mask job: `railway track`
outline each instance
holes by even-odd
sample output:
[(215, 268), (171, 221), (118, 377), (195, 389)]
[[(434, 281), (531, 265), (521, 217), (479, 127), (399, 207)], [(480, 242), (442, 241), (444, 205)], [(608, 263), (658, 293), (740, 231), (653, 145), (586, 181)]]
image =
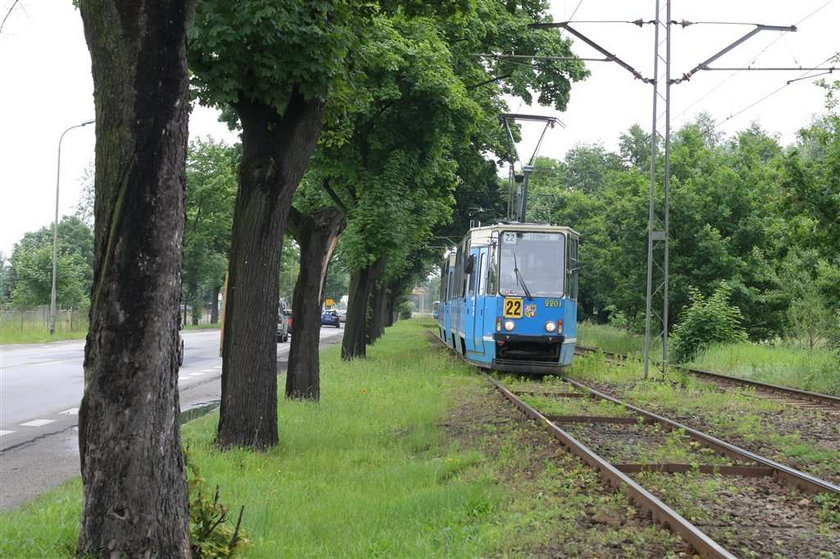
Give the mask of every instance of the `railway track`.
[[(674, 368), (702, 379), (711, 381), (723, 387), (748, 387), (774, 400), (799, 407), (815, 409), (832, 413), (840, 413), (840, 397), (771, 384), (722, 374), (714, 372), (679, 366), (671, 366)], [(605, 351), (598, 348), (577, 345), (576, 355), (585, 355), (601, 351), (608, 358), (615, 361), (620, 361), (628, 359), (626, 355)]]
[[(786, 466), (666, 418), (628, 404), (579, 382), (566, 379), (561, 391), (554, 383), (548, 391), (540, 383), (519, 381), (519, 389), (507, 387), (499, 380), (487, 375), (499, 392), (529, 417), (548, 429), (562, 444), (588, 464), (599, 470), (611, 485), (622, 488), (639, 507), (650, 512), (655, 521), (668, 526), (704, 557), (736, 557), (734, 553), (715, 540), (701, 527), (691, 522), (631, 476), (666, 475), (686, 472), (719, 476), (737, 476), (746, 485), (754, 483), (756, 479), (764, 479), (772, 487), (791, 486), (812, 495), (827, 495), (831, 499), (840, 499), (840, 486)], [(663, 440), (663, 430), (688, 437), (693, 451), (697, 444), (710, 451), (694, 452), (692, 461), (672, 462), (645, 460), (626, 461), (627, 441), (632, 439), (641, 450), (631, 451), (644, 457), (657, 440)], [(777, 537), (757, 537), (751, 544), (760, 547), (768, 544), (771, 548), (753, 549), (748, 552), (763, 556), (779, 552), (786, 556), (808, 556), (821, 549), (831, 550), (840, 547), (840, 536), (807, 535), (812, 544), (790, 543), (791, 549), (785, 549)], [(540, 401), (549, 406), (552, 401), (566, 401), (561, 407), (582, 407), (578, 402), (599, 401), (602, 413), (552, 413), (539, 410), (523, 398)], [(779, 514), (784, 518), (798, 518), (807, 512), (800, 509), (812, 501), (807, 498), (794, 498), (788, 505), (791, 510)], [(726, 535), (734, 529), (736, 533), (762, 529), (753, 526), (743, 530), (718, 524), (709, 525), (714, 532)], [(585, 444), (571, 432), (579, 432), (595, 441), (594, 446)], [(601, 448), (620, 457), (610, 460), (601, 455)], [(605, 404), (613, 413), (603, 414)], [(775, 502), (777, 498), (771, 495), (765, 498)], [(791, 528), (780, 527), (777, 531), (782, 532)], [(738, 552), (743, 553), (745, 548), (738, 546)], [(793, 542), (799, 541), (794, 533)]]

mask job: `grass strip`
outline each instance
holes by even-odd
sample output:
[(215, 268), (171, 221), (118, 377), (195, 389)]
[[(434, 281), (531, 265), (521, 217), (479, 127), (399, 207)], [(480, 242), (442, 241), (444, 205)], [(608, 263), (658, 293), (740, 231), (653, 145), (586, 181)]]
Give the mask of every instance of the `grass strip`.
[[(751, 380), (828, 394), (840, 395), (840, 369), (837, 352), (826, 348), (807, 349), (791, 342), (779, 343), (761, 343), (746, 342), (737, 344), (715, 345), (700, 352), (688, 366)], [(598, 347), (603, 350), (641, 358), (644, 352), (644, 337), (610, 326), (584, 322), (579, 325), (578, 338), (583, 345)], [(650, 350), (653, 356), (661, 354), (661, 345)]]

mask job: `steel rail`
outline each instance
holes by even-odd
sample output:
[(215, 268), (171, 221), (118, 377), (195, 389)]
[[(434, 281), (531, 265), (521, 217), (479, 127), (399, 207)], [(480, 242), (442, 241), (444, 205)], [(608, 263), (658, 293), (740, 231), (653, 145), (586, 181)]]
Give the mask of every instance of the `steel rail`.
[[(680, 366), (673, 366), (674, 368), (699, 376), (703, 376), (722, 381), (737, 383), (772, 392), (777, 392), (800, 399), (806, 400), (834, 407), (840, 407), (840, 397), (831, 395), (813, 392), (779, 385), (752, 380), (700, 369), (696, 369)], [(602, 351), (605, 355), (613, 357), (627, 358), (627, 356), (622, 354), (601, 350), (599, 348), (577, 345), (578, 349), (591, 352)]]
[(611, 486), (624, 488), (632, 500), (641, 508), (651, 513), (655, 521), (666, 526), (683, 539), (704, 557), (717, 558), (734, 558), (735, 556), (628, 476), (577, 440), (535, 409), (519, 398), (490, 375), (483, 373), (503, 395), (529, 417), (548, 428), (555, 437), (574, 454), (579, 457), (587, 464), (599, 470)]
[(640, 415), (648, 420), (655, 421), (686, 432), (690, 436), (705, 445), (729, 456), (756, 462), (772, 469), (774, 478), (794, 485), (803, 490), (813, 493), (825, 492), (840, 495), (840, 487), (832, 483), (807, 473), (789, 467), (762, 456), (756, 454), (680, 423), (629, 404), (572, 379), (564, 378), (567, 382), (599, 398), (619, 405)]

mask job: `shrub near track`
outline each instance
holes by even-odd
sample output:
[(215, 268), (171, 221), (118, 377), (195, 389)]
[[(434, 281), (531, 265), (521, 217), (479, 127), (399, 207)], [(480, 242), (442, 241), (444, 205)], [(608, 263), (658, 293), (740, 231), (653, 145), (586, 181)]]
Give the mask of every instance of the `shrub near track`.
[[(321, 402), (280, 401), (281, 446), (262, 455), (239, 450), (217, 452), (212, 443), (217, 417), (213, 414), (186, 425), (182, 435), (210, 488), (219, 485), (222, 502), (236, 512), (244, 504), (243, 527), (250, 541), (241, 557), (391, 557), (557, 556), (674, 556), (684, 548), (677, 538), (637, 512), (627, 499), (605, 487), (597, 474), (560, 448), (545, 432), (536, 429), (492, 390), (487, 382), (445, 351), (430, 344), (426, 333), (431, 323), (414, 320), (395, 324), (370, 351), (368, 359), (342, 363), (336, 347), (323, 353)], [(79, 482), (73, 482), (17, 511), (0, 516), (0, 557), (71, 557), (77, 535), (81, 497)]]

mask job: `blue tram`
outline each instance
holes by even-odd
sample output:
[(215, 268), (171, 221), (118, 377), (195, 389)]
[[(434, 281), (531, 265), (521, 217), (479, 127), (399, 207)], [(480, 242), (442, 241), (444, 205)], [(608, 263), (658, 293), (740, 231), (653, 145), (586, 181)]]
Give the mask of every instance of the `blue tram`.
[(579, 235), (570, 227), (523, 223), (500, 224), (471, 229), (454, 251), (447, 256), (442, 264), (440, 303), (438, 322), (441, 339), (472, 363), (483, 368), (529, 374), (559, 373), (562, 367), (571, 364), (576, 340), (578, 275), (579, 271)]

